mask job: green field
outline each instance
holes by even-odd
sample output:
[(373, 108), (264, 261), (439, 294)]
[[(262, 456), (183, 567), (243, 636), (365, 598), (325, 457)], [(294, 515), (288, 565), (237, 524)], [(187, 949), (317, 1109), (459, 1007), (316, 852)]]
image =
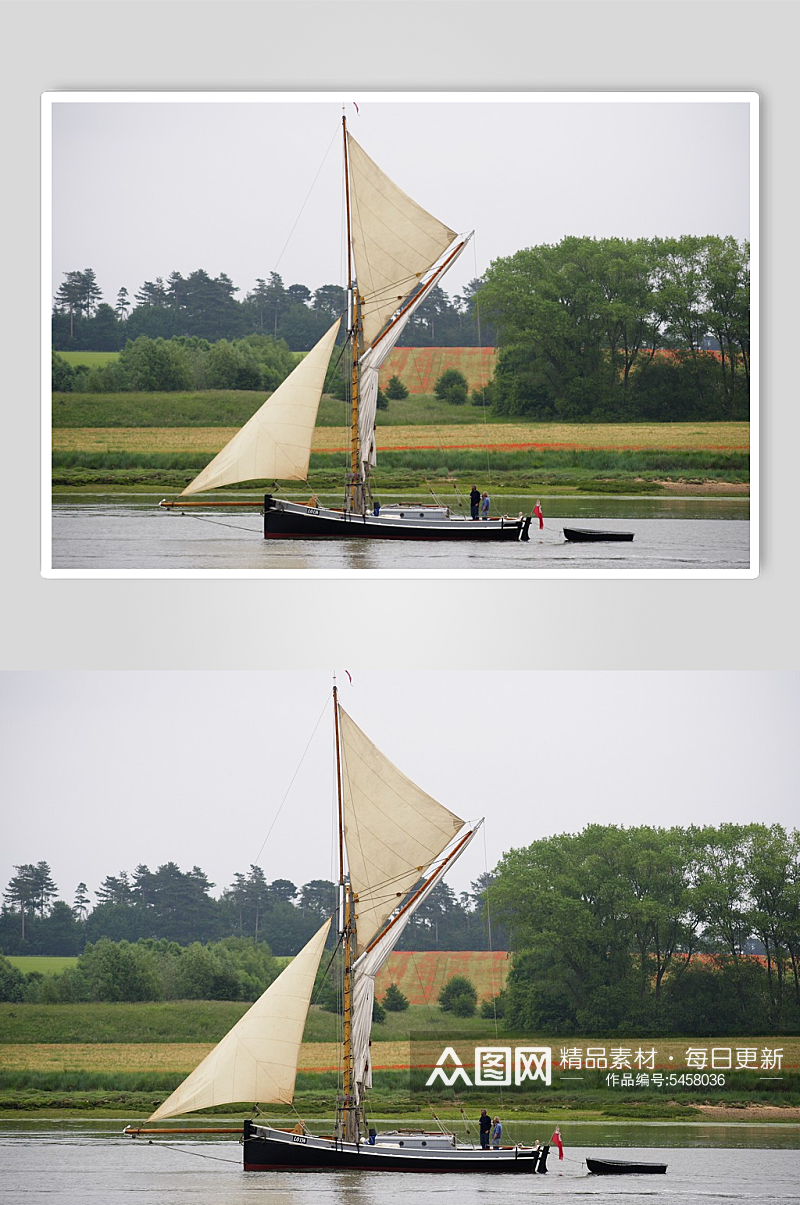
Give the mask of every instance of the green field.
[(85, 365), (89, 367), (101, 367), (106, 364), (118, 360), (120, 355), (120, 351), (62, 351), (57, 353), (60, 357), (73, 367), (77, 365)]
[(24, 973), (36, 972), (42, 974), (57, 974), (67, 967), (72, 966), (77, 962), (77, 957), (59, 956), (8, 956), (8, 961)]
[[(249, 1007), (249, 1003), (232, 1001), (171, 1001), (136, 1003), (24, 1004), (0, 1003), (0, 1044), (46, 1043), (190, 1043), (219, 1041)], [(385, 1023), (376, 1026), (376, 1040), (391, 1041), (408, 1039), (409, 1035), (438, 1031), (443, 1025), (456, 1037), (486, 1037), (494, 1033), (494, 1022), (478, 1017), (455, 1019), (434, 1006), (412, 1005), (406, 1012), (388, 1014)], [(314, 1004), (309, 1011), (304, 1038), (307, 1042), (331, 1042), (337, 1040), (339, 1018)]]
[[(239, 427), (251, 417), (269, 394), (261, 390), (207, 390), (193, 392), (53, 393), (52, 420), (53, 428), (178, 427)], [(441, 401), (430, 394), (390, 402), (388, 408), (377, 412), (377, 426), (409, 425), (464, 424), (484, 421), (483, 407), (471, 405), (452, 405)], [(343, 426), (349, 421), (346, 404), (325, 394), (321, 400), (316, 427)], [(487, 421), (492, 423), (506, 420), (490, 418), (487, 412)]]

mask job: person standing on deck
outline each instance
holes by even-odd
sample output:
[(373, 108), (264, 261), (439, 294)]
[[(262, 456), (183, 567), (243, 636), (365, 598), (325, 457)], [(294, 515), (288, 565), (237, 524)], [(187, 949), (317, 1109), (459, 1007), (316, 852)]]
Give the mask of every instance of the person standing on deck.
[(499, 1117), (495, 1117), (493, 1120), (492, 1137), (492, 1149), (500, 1149), (500, 1145), (502, 1134), (502, 1126)]
[(481, 498), (481, 494), (476, 485), (473, 485), (470, 495), (470, 500), (471, 516), (472, 520), (478, 520), (479, 516), (479, 509)]
[(538, 518), (539, 522), (539, 529), (542, 530), (544, 525), (543, 520), (543, 514), (540, 500), (537, 500), (534, 510), (534, 516)]
[(489, 520), (490, 500), (488, 493), (484, 491), (482, 495), (481, 508), (481, 520)]
[(489, 1149), (489, 1144), (491, 1125), (491, 1120), (485, 1108), (481, 1112), (479, 1120), (479, 1124), (480, 1144), (482, 1149)]

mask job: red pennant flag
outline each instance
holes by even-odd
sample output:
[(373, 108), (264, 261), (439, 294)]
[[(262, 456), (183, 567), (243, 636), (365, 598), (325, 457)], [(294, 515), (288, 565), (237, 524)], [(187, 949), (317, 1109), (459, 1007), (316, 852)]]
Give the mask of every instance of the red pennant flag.
[(350, 684), (352, 685), (352, 677), (349, 671), (345, 670), (345, 672), (348, 678)]
[(357, 103), (355, 102), (351, 102), (353, 103), (356, 110), (357, 114), (359, 113), (359, 109)]
[(559, 1127), (556, 1127), (551, 1139), (551, 1144), (556, 1146), (559, 1152), (559, 1160), (563, 1160), (564, 1156), (563, 1151), (563, 1146)]

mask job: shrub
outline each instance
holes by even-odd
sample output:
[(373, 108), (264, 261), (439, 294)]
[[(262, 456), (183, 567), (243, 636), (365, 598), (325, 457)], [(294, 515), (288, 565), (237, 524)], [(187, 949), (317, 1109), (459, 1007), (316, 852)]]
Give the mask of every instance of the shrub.
[(467, 379), (462, 373), (455, 369), (447, 369), (438, 379), (434, 387), (434, 394), (441, 400), (454, 404), (463, 404), (467, 401), (469, 390)]
[(481, 1002), (480, 1011), (481, 1016), (486, 1019), (500, 1019), (504, 1017), (505, 1013), (505, 1000), (504, 993), (500, 992), (497, 996), (485, 999)]
[(402, 400), (409, 396), (409, 391), (402, 381), (397, 375), (393, 375), (388, 384), (385, 393), (386, 397), (390, 400)]
[(377, 392), (376, 405), (376, 409), (388, 409), (388, 402), (387, 395), (379, 388)]
[(443, 1011), (452, 1013), (457, 1016), (464, 1017), (474, 1015), (477, 1008), (477, 992), (470, 980), (463, 976), (453, 976), (443, 987), (439, 992), (438, 1001)]
[(74, 382), (74, 371), (69, 363), (53, 351), (51, 355), (51, 386), (53, 391), (64, 392), (72, 391)]
[(382, 1004), (376, 999), (374, 999), (373, 1004), (372, 1017), (372, 1021), (376, 1023), (384, 1023), (386, 1019), (386, 1011)]
[(123, 941), (116, 943), (103, 938), (94, 945), (88, 945), (78, 961), (78, 969), (84, 975), (92, 998), (101, 1001), (136, 1001), (159, 1000), (162, 995), (160, 978), (151, 952), (140, 946)]
[(207, 352), (205, 368), (208, 384), (211, 389), (260, 389), (262, 382), (262, 373), (258, 362), (251, 349), (230, 343), (224, 339), (213, 344)]
[(388, 1011), (397, 1012), (405, 1011), (409, 1006), (409, 1002), (396, 983), (392, 982), (387, 989), (384, 995), (382, 1002), (383, 1007)]
[(198, 943), (194, 943), (181, 953), (177, 966), (176, 989), (179, 999), (238, 999), (240, 990), (239, 978), (228, 957)]
[(194, 383), (185, 350), (176, 343), (159, 338), (153, 340), (144, 335), (126, 345), (120, 355), (119, 364), (129, 380), (132, 390), (153, 391), (175, 391), (192, 388)]
[(22, 1002), (25, 997), (25, 975), (4, 956), (0, 955), (0, 1001), (9, 1002)]

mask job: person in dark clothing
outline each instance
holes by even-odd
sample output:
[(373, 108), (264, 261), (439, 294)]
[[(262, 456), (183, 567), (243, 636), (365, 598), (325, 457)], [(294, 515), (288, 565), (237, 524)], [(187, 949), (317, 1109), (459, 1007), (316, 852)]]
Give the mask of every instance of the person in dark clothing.
[(486, 1109), (482, 1109), (479, 1121), (480, 1142), (482, 1149), (489, 1149), (489, 1144), (491, 1125), (491, 1120)]
[(479, 508), (481, 497), (481, 493), (474, 484), (473, 486), (470, 495), (471, 518), (474, 520), (478, 520), (479, 516)]

